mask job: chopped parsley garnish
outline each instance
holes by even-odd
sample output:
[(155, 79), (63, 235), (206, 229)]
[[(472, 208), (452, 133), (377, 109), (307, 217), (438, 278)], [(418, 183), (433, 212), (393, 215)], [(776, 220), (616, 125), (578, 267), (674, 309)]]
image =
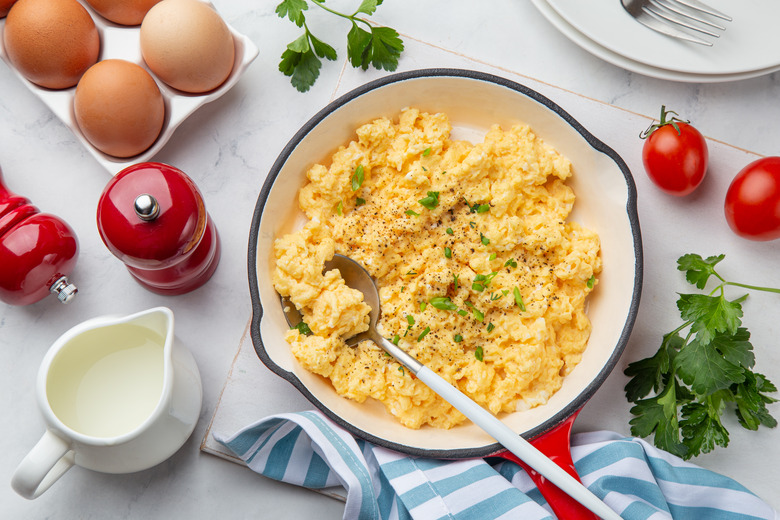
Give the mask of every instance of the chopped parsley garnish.
[(508, 267), (510, 266), (514, 268), (516, 268), (518, 264), (517, 263), (514, 259), (510, 258), (504, 265), (504, 267)]
[(427, 302), (422, 301), (423, 302), (420, 302), (419, 306), (421, 313), (422, 311), (423, 313), (427, 306)]
[(484, 319), (484, 314), (472, 304), (470, 302), (466, 302), (466, 304), (472, 311), (474, 318), (478, 321), (482, 322)]
[(405, 214), (411, 216), (420, 216), (420, 214), (410, 209), (405, 211)]
[(434, 308), (441, 310), (454, 311), (458, 309), (454, 302), (452, 302), (450, 298), (445, 296), (438, 296), (430, 299), (429, 302)]
[(487, 331), (488, 333), (492, 332), (495, 328), (495, 326), (492, 322), (487, 325)]
[(468, 314), (468, 312), (464, 310), (460, 309), (462, 310), (458, 310), (457, 313), (461, 316), (467, 316)]
[(481, 203), (483, 204), (478, 203), (470, 204), (468, 200), (464, 196), (463, 199), (469, 209), (470, 213), (487, 213), (490, 209), (490, 205), (486, 203)]
[(296, 326), (290, 328), (295, 329), (297, 329), (300, 334), (304, 335), (308, 335), (312, 334), (312, 332), (309, 326), (304, 321), (300, 321)]
[(484, 354), (483, 347), (481, 346), (477, 346), (474, 353), (475, 357), (478, 361), (483, 361)]
[(483, 245), (487, 246), (490, 242), (489, 238), (487, 238), (484, 234), (480, 233), (480, 240)]
[(475, 282), (479, 282), (483, 285), (483, 289), (489, 285), (497, 275), (499, 271), (494, 271), (489, 274), (479, 274), (473, 278)]
[(458, 343), (463, 341), (463, 336), (459, 334), (455, 334), (453, 339), (454, 339), (455, 342)]
[(418, 342), (422, 340), (430, 331), (431, 330), (430, 327), (426, 327), (423, 331), (418, 337), (417, 340)]
[(361, 206), (365, 204), (366, 204), (366, 200), (362, 198), (358, 197), (357, 199), (356, 197), (356, 206)]
[(587, 281), (586, 285), (588, 289), (592, 289), (594, 287), (595, 283), (596, 280), (595, 275), (592, 275)]
[(474, 277), (474, 282), (472, 285), (472, 290), (480, 292), (484, 291), (487, 286), (489, 285), (492, 280), (498, 273), (496, 272), (492, 272), (488, 275), (479, 274)]
[(520, 309), (521, 311), (525, 312), (526, 308), (523, 301), (522, 296), (518, 287), (515, 287), (513, 291), (515, 302)]
[(428, 191), (427, 196), (417, 201), (426, 208), (432, 210), (436, 208), (439, 204), (439, 192), (433, 191)]
[[(400, 336), (397, 334), (395, 334), (392, 339), (391, 342), (397, 346), (400, 340)], [(388, 355), (390, 354), (384, 353)]]
[(495, 252), (489, 255), (489, 261), (492, 261), (496, 259), (497, 255)]
[(473, 230), (476, 226), (476, 222), (472, 221), (471, 222), (470, 220), (469, 225)]
[(402, 376), (405, 376), (405, 369), (404, 367), (399, 365), (398, 370), (399, 371), (401, 372)]
[(361, 186), (364, 180), (364, 170), (362, 165), (359, 165), (352, 176), (351, 181), (351, 187), (352, 191), (357, 191)]
[(415, 320), (413, 316), (411, 315), (407, 315), (406, 318), (408, 325), (405, 330), (404, 337), (406, 337), (414, 324), (415, 324)]
[(459, 287), (459, 277), (457, 274), (453, 274), (453, 280), (454, 290), (457, 290)]
[(448, 227), (445, 232), (449, 235), (454, 235), (454, 230), (453, 232), (452, 228)]
[(452, 251), (450, 247), (445, 247), (444, 250), (444, 256), (449, 259), (450, 258), (452, 258)]
[(422, 152), (422, 156), (425, 157), (429, 156), (431, 152), (431, 148), (429, 147)]

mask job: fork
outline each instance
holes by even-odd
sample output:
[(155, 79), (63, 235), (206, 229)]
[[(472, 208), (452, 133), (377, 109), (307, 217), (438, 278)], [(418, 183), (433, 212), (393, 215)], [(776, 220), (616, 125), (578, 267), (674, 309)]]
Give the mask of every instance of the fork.
[(706, 18), (705, 15), (727, 21), (732, 21), (731, 17), (697, 0), (621, 0), (624, 9), (639, 22), (651, 29), (666, 35), (687, 41), (712, 47), (712, 42), (689, 33), (682, 28), (689, 29), (716, 38), (720, 36), (715, 30), (726, 31), (725, 27)]

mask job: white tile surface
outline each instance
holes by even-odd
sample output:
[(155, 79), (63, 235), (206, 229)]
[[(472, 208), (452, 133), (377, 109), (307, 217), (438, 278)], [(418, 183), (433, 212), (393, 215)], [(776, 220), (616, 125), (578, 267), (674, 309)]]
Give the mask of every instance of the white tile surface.
[[(234, 89), (188, 118), (156, 158), (185, 170), (199, 186), (222, 239), (223, 255), (214, 279), (196, 292), (171, 298), (154, 295), (133, 282), (123, 266), (102, 244), (94, 224), (97, 200), (109, 176), (48, 109), (4, 65), (0, 66), (0, 165), (10, 189), (31, 199), (40, 209), (62, 216), (77, 232), (82, 250), (72, 278), (81, 288), (77, 300), (65, 307), (50, 299), (24, 308), (0, 304), (0, 405), (6, 418), (6, 447), (0, 455), (0, 519), (83, 518), (340, 518), (344, 507), (336, 500), (260, 477), (239, 466), (200, 452), (199, 445), (214, 411), (251, 311), (246, 279), (246, 250), (251, 216), (263, 178), (285, 143), (307, 119), (335, 96), (384, 73), (355, 71), (344, 65), (346, 27), (321, 15), (312, 16), (312, 29), (339, 50), (340, 61), (325, 63), (318, 83), (307, 94), (299, 94), (277, 70), (279, 55), (299, 30), (273, 13), (277, 2), (214, 1), (227, 22), (257, 43), (261, 53)], [(637, 180), (646, 264), (644, 293), (635, 332), (619, 366), (655, 351), (660, 335), (676, 326), (675, 293), (684, 288), (669, 260), (700, 245), (702, 254), (727, 253), (723, 269), (780, 287), (780, 277), (773, 268), (780, 252), (780, 243), (759, 244), (738, 239), (729, 232), (722, 215), (722, 199), (731, 177), (754, 155), (712, 142), (712, 167), (701, 189), (683, 201), (660, 195), (641, 170), (639, 133), (664, 104), (695, 122), (706, 136), (759, 154), (776, 155), (780, 134), (780, 74), (732, 83), (700, 85), (669, 82), (632, 74), (594, 58), (558, 33), (529, 3), (521, 0), (471, 1), (467, 0), (387, 1), (372, 18), (400, 30), (407, 45), (399, 70), (443, 66), (496, 70), (549, 96), (624, 157)], [(201, 420), (188, 444), (169, 461), (151, 470), (131, 475), (105, 476), (76, 467), (40, 499), (31, 503), (15, 495), (7, 484), (17, 464), (41, 434), (44, 426), (35, 408), (33, 386), (39, 362), (52, 341), (77, 322), (105, 313), (126, 313), (162, 304), (175, 310), (177, 337), (193, 351), (203, 376), (204, 402)], [(780, 509), (773, 485), (780, 480), (779, 429), (740, 434), (733, 425), (731, 447), (700, 458), (695, 462), (733, 476)], [(770, 311), (780, 305), (774, 297), (757, 295), (745, 304), (745, 322), (752, 332), (759, 368), (777, 384), (780, 380), (780, 357), (774, 345), (780, 331)], [(625, 377), (617, 370), (589, 403), (575, 425), (576, 430), (606, 428), (628, 433), (628, 406), (622, 393)], [(622, 108), (600, 112), (571, 92)], [(350, 9), (355, 1), (337, 0), (332, 4)]]

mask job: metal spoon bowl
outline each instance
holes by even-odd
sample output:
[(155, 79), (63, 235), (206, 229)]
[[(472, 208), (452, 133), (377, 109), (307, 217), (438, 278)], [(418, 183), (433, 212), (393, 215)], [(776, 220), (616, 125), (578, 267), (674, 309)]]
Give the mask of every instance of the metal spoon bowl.
[[(379, 334), (377, 326), (381, 311), (378, 290), (375, 282), (371, 276), (360, 264), (348, 257), (336, 254), (333, 259), (325, 264), (325, 270), (338, 269), (347, 285), (362, 292), (366, 303), (371, 308), (369, 329), (365, 332), (347, 339), (346, 344), (353, 346), (366, 339), (371, 340), (414, 374), (420, 380), (525, 463), (595, 514), (605, 519), (621, 519), (618, 515), (576, 479), (489, 412), (399, 347)], [(288, 323), (292, 328), (301, 323), (302, 318), (296, 307), (287, 298), (282, 298), (282, 306)]]

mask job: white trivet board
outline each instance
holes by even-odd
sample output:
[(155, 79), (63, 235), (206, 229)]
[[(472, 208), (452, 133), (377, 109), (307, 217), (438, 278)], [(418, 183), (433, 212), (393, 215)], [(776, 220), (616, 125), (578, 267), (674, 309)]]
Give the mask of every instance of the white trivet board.
[[(229, 450), (215, 440), (211, 432), (232, 433), (260, 418), (278, 413), (307, 410), (312, 408), (311, 404), (285, 380), (275, 375), (262, 364), (255, 352), (249, 331), (249, 322), (247, 324), (215, 411), (201, 445), (201, 450), (239, 464), (245, 464)], [(322, 490), (325, 494), (344, 501), (345, 495), (343, 488), (335, 488), (331, 490)]]
[[(717, 141), (709, 140), (710, 166), (705, 182), (691, 195), (682, 199), (661, 193), (647, 178), (641, 163), (642, 142), (637, 135), (653, 121), (651, 117), (636, 114), (518, 74), (482, 63), (418, 41), (407, 39), (407, 47), (398, 71), (434, 67), (451, 67), (484, 71), (518, 82), (550, 98), (622, 157), (632, 171), (637, 186), (639, 212), (644, 253), (644, 282), (640, 310), (626, 351), (614, 371), (583, 410), (573, 427), (576, 432), (609, 429), (629, 436), (630, 405), (622, 392), (627, 380), (622, 371), (628, 363), (652, 355), (659, 347), (662, 336), (680, 325), (676, 302), (679, 292), (696, 292), (676, 269), (676, 259), (684, 253), (697, 253), (706, 256), (724, 253), (726, 257), (718, 270), (731, 280), (752, 284), (780, 287), (780, 274), (775, 267), (780, 254), (780, 242), (753, 242), (737, 237), (728, 227), (723, 215), (723, 201), (729, 184), (739, 170), (760, 156)], [(211, 423), (203, 440), (202, 450), (235, 462), (241, 462), (213, 439), (212, 432), (231, 434), (247, 424), (274, 413), (305, 410), (313, 408), (290, 384), (275, 375), (258, 360), (247, 329), (244, 334)], [(692, 460), (696, 464), (732, 477), (780, 510), (780, 500), (775, 488), (780, 479), (780, 428), (747, 432), (729, 414), (723, 420), (731, 436), (730, 446)], [(754, 292), (744, 305), (743, 323), (751, 331), (757, 362), (756, 369), (780, 386), (780, 350), (776, 346), (780, 331), (780, 321), (773, 317), (780, 308), (780, 296)], [(333, 98), (381, 75), (374, 71), (362, 72), (345, 65)], [(769, 407), (775, 417), (780, 417), (780, 403)], [(343, 492), (336, 492), (333, 497), (343, 497)]]

